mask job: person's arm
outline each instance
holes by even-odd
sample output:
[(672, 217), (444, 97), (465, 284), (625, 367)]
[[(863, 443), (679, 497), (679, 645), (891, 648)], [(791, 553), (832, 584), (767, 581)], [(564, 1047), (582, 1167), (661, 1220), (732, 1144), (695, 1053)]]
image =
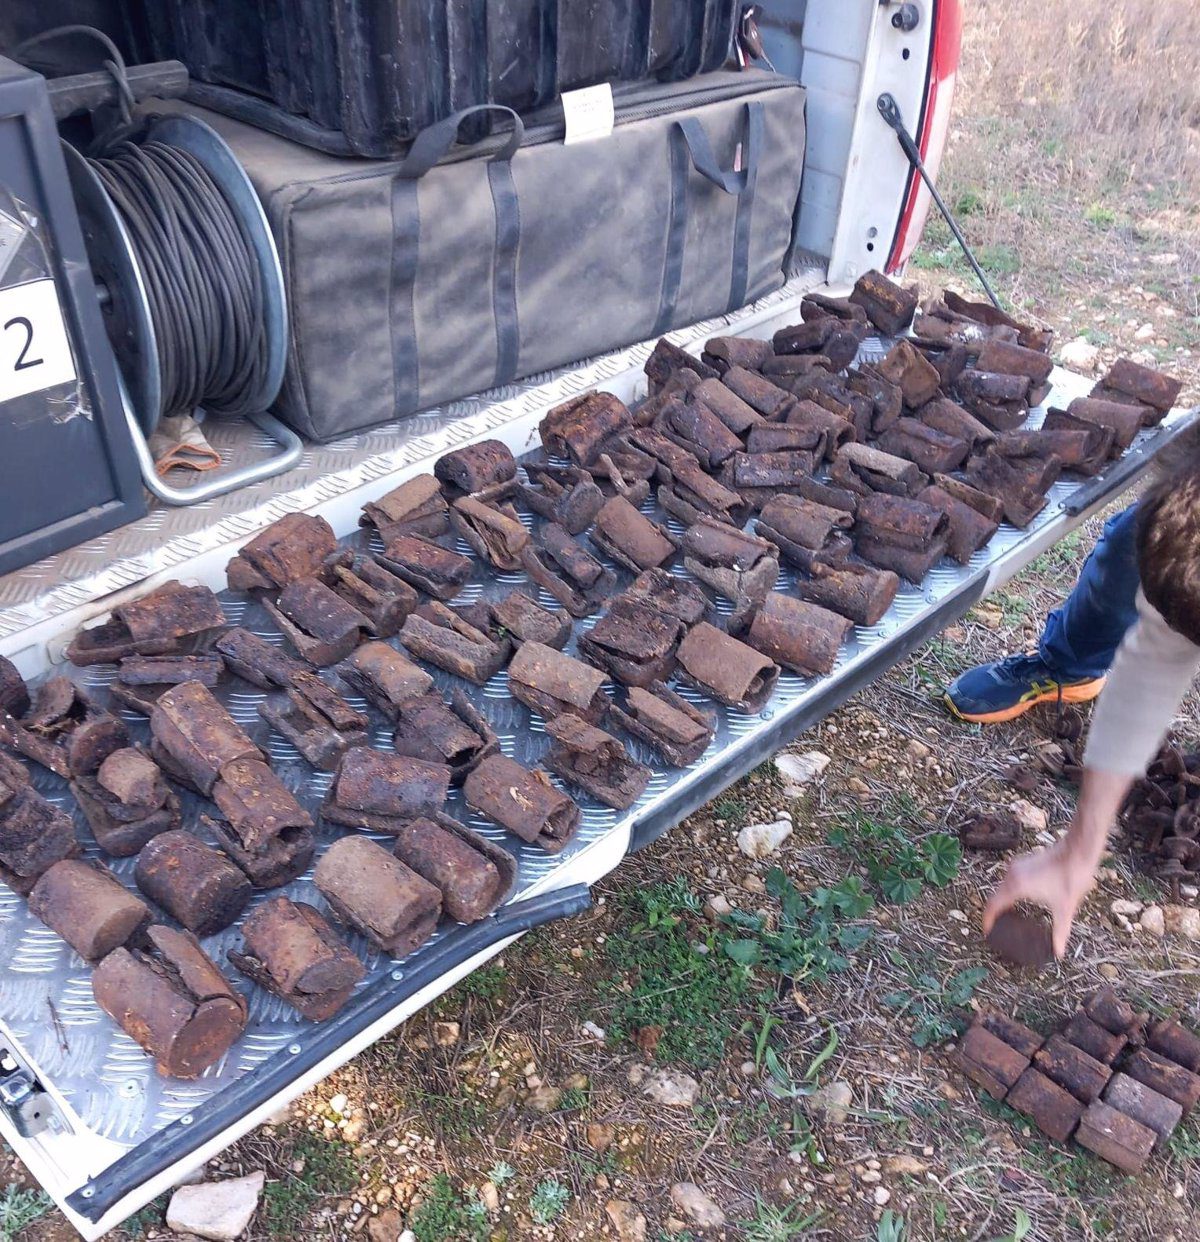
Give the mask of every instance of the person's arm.
[(1067, 834), (1051, 847), (1015, 859), (987, 904), (982, 924), (987, 935), (999, 915), (1018, 901), (1027, 900), (1048, 909), (1053, 919), (1055, 955), (1063, 957), (1077, 910), (1091, 888), (1113, 824), (1131, 786), (1157, 752), (1200, 665), (1200, 648), (1174, 631), (1139, 592), (1137, 621), (1123, 640), (1094, 714), (1084, 758), (1084, 772), (1076, 811)]

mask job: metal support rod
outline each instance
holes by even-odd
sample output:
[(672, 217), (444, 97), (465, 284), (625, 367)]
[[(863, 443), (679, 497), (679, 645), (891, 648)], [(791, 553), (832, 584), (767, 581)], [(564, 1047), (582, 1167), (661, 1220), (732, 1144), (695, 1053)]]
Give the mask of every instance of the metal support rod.
[(885, 92), (877, 98), (877, 108), (884, 121), (893, 129), (908, 160), (921, 177), (990, 300), (997, 309), (1003, 311), (1004, 307), (989, 282), (949, 208), (939, 193), (927, 171), (916, 143), (904, 124), (898, 104), (891, 94)]

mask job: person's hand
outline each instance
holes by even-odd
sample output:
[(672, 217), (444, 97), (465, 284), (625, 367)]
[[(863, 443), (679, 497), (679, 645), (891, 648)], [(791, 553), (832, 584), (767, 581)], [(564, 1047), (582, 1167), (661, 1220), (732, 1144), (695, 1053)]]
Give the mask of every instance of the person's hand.
[(1018, 902), (1027, 901), (1043, 908), (1051, 914), (1053, 926), (1053, 946), (1056, 957), (1061, 958), (1065, 953), (1074, 919), (1083, 900), (1095, 883), (1095, 866), (1090, 852), (1080, 848), (1067, 836), (1048, 848), (1020, 856), (1011, 862), (1003, 880), (991, 896), (984, 911), (982, 926), (985, 935), (989, 934), (999, 916)]

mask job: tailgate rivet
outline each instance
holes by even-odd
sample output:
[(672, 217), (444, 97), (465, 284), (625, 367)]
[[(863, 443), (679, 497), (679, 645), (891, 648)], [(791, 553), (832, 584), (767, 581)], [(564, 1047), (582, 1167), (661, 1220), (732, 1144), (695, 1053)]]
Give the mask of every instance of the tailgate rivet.
[(94, 1197), (95, 1191), (93, 1186), (86, 1186), (81, 1192), (82, 1198), (89, 1199)]
[(192, 1124), (193, 1120), (193, 1116), (190, 1114), (185, 1114), (180, 1119), (180, 1123), (186, 1126)]
[(391, 972), (390, 976), (393, 981), (399, 981), (403, 979), (405, 973), (401, 970), (398, 969)]
[(293, 1043), (295, 1044), (290, 1045), (288, 1049), (289, 1054), (294, 1056), (299, 1054), (301, 1050), (301, 1045)]

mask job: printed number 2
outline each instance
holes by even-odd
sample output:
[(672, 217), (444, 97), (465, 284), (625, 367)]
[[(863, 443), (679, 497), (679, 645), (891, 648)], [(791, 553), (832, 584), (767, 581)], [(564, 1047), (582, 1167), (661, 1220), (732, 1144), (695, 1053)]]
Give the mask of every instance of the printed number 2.
[(32, 344), (33, 326), (29, 319), (23, 316), (17, 316), (7, 321), (4, 325), (5, 331), (17, 326), (23, 327), (25, 331), (25, 342), (20, 351), (13, 369), (15, 372), (27, 369), (44, 364), (44, 359), (40, 358), (28, 359), (27, 355)]

